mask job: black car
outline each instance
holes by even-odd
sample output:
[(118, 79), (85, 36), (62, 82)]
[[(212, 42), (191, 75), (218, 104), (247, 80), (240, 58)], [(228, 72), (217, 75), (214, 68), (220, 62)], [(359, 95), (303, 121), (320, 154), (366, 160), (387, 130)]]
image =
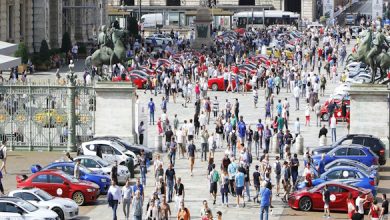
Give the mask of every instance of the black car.
[(358, 134), (349, 134), (339, 139), (334, 143), (330, 146), (327, 146), (331, 149), (337, 146), (342, 145), (346, 145), (355, 144), (362, 145), (366, 147), (369, 147), (379, 158), (379, 164), (383, 166), (386, 162), (385, 151), (385, 146), (383, 142), (378, 138), (372, 135)]
[(139, 155), (141, 154), (141, 150), (144, 150), (146, 157), (149, 161), (152, 161), (154, 152), (153, 150), (147, 147), (142, 145), (132, 144), (127, 141), (115, 136), (105, 136), (101, 137), (97, 137), (92, 139), (93, 140), (110, 140), (116, 142), (126, 148), (126, 149), (131, 151), (137, 155)]

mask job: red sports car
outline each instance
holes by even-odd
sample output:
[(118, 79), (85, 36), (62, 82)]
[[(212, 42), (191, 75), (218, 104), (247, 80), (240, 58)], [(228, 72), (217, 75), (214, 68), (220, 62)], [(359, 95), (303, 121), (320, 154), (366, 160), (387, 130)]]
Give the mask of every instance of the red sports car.
[[(342, 104), (342, 100), (338, 99), (331, 99), (331, 100), (324, 101), (326, 102), (321, 106), (320, 114), (321, 116), (321, 120), (326, 121), (328, 121), (330, 117), (328, 110), (328, 107), (331, 102), (332, 101), (334, 101), (336, 103), (336, 107), (334, 110), (336, 120), (340, 121), (344, 119), (342, 116), (342, 107), (341, 109)], [(343, 99), (346, 105), (346, 120), (349, 120), (350, 116), (350, 100), (348, 99)]]
[(113, 82), (126, 81), (130, 81), (130, 77), (131, 79), (131, 80), (138, 90), (139, 89), (144, 89), (146, 87), (147, 79), (142, 76), (139, 75), (135, 73), (132, 73), (125, 77), (125, 80), (121, 80), (123, 79), (119, 76), (117, 77), (113, 77), (112, 80)]
[[(223, 76), (219, 76), (215, 78), (210, 78), (208, 81), (208, 85), (209, 89), (213, 90), (214, 91), (223, 91), (224, 89), (224, 80)], [(232, 76), (233, 80), (232, 79), (233, 90), (234, 88), (235, 90), (236, 86), (235, 76)], [(252, 87), (249, 81), (248, 81), (246, 85), (247, 90), (250, 91)], [(240, 75), (238, 75), (240, 83), (241, 86), (243, 83), (243, 77)]]
[(360, 191), (363, 193), (362, 197), (365, 197), (366, 194), (369, 201), (364, 203), (364, 209), (367, 210), (370, 206), (373, 201), (373, 196), (370, 190), (366, 189), (353, 187), (339, 182), (325, 182), (314, 187), (310, 189), (304, 189), (294, 192), (289, 195), (288, 202), (289, 206), (294, 209), (298, 209), (303, 211), (318, 210), (323, 210), (324, 204), (323, 200), (322, 191), (325, 185), (327, 185), (330, 192), (330, 199), (331, 201), (329, 205), (330, 211), (340, 211), (347, 212), (348, 210), (346, 200), (350, 191), (354, 200), (358, 197)]
[(21, 176), (16, 176), (17, 188), (35, 187), (41, 189), (54, 196), (73, 199), (78, 205), (82, 205), (86, 203), (94, 202), (98, 197), (100, 192), (99, 187), (97, 184), (88, 181), (78, 180), (67, 174), (62, 171), (56, 170), (45, 170), (32, 174), (29, 178), (25, 175)]

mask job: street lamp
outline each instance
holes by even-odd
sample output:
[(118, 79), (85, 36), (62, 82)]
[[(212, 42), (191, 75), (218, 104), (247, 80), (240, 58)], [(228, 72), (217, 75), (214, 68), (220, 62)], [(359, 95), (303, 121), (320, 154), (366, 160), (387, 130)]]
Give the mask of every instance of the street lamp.
[(68, 112), (67, 116), (68, 120), (68, 134), (67, 151), (69, 152), (73, 152), (77, 150), (76, 147), (76, 129), (75, 120), (76, 116), (75, 109), (75, 87), (77, 75), (74, 72), (74, 64), (71, 60), (71, 62), (69, 65), (69, 74), (67, 75), (68, 81), (68, 87), (67, 85), (68, 91), (68, 104), (67, 102)]

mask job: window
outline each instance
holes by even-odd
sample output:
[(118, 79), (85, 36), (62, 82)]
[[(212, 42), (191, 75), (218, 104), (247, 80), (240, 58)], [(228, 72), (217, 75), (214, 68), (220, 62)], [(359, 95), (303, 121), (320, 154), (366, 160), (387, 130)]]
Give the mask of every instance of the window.
[(14, 197), (22, 198), (22, 193), (20, 192), (16, 193), (14, 193), (13, 196)]
[(58, 176), (52, 175), (48, 176), (50, 177), (50, 183), (57, 183), (62, 184), (64, 182), (62, 178)]
[(339, 187), (337, 186), (332, 185), (328, 186), (328, 189), (330, 193), (338, 193), (339, 191)]
[(180, 0), (166, 0), (166, 6), (180, 6), (180, 2), (181, 4)]
[(81, 164), (88, 168), (100, 168), (100, 165), (95, 161), (91, 159), (81, 159)]
[(39, 199), (34, 195), (30, 193), (23, 192), (22, 195), (22, 199), (29, 201), (40, 201), (40, 199)]
[(0, 212), (5, 212), (6, 203), (4, 202), (0, 202)]
[(48, 180), (48, 176), (44, 174), (43, 175), (39, 175), (35, 177), (32, 181), (34, 183), (45, 183), (49, 182)]
[(356, 173), (353, 171), (344, 170), (343, 172), (342, 170), (342, 175), (339, 177), (342, 179), (356, 179)]
[(74, 174), (74, 168), (70, 166), (63, 166), (62, 169), (64, 172), (69, 174), (72, 175)]
[(24, 211), (14, 204), (10, 203), (7, 203), (5, 207), (5, 212), (14, 213), (20, 213), (20, 212), (24, 213)]
[(116, 155), (121, 155), (121, 151), (120, 153), (117, 149), (113, 148), (114, 151)]
[(96, 151), (96, 146), (92, 144), (88, 145), (86, 145), (86, 148), (91, 151)]
[(338, 149), (335, 153), (336, 156), (346, 156), (347, 152), (347, 149), (349, 148), (342, 148)]
[(339, 179), (342, 172), (341, 170), (338, 170), (328, 173), (327, 178), (330, 179)]
[(102, 153), (107, 154), (111, 154), (111, 155), (113, 154), (113, 150), (111, 146), (102, 144), (100, 145), (101, 151)]
[(340, 144), (345, 145), (351, 145), (353, 143), (352, 139), (347, 139), (343, 140)]
[(356, 148), (349, 148), (348, 155), (351, 156), (359, 156), (360, 154), (360, 149)]
[(364, 145), (364, 138), (362, 137), (354, 137), (352, 142), (353, 144), (357, 144)]
[(365, 140), (364, 146), (370, 147), (373, 151), (379, 151), (382, 147), (382, 145), (378, 139), (370, 138), (369, 138)]

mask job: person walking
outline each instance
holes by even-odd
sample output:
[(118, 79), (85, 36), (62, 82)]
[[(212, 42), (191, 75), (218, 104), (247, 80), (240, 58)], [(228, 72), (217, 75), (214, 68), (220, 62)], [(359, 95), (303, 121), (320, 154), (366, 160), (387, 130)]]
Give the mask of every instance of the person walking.
[(145, 130), (144, 126), (144, 122), (142, 121), (141, 121), (138, 127), (139, 143), (141, 145), (143, 145), (144, 135)]
[(264, 133), (265, 145), (265, 149), (268, 153), (269, 152), (269, 148), (272, 136), (272, 132), (271, 129), (270, 129), (268, 124), (267, 123)]
[(204, 129), (201, 134), (201, 160), (202, 162), (204, 158), (204, 161), (207, 161), (208, 144), (208, 140), (209, 136), (208, 131), (205, 129)]
[(329, 192), (328, 187), (329, 186), (325, 185), (322, 192), (322, 197), (324, 204), (324, 216), (322, 217), (327, 218), (325, 217), (330, 218), (330, 211), (329, 207), (330, 199), (330, 190)]
[(308, 103), (305, 109), (305, 116), (306, 120), (305, 122), (305, 126), (309, 126), (310, 128), (310, 114), (311, 108), (309, 104)]
[(231, 162), (228, 166), (228, 170), (230, 187), (230, 191), (233, 196), (235, 196), (235, 191), (236, 193), (235, 186), (235, 178), (237, 171), (237, 165), (235, 161), (234, 157), (231, 158)]
[(153, 101), (153, 98), (150, 98), (150, 100), (148, 104), (149, 114), (149, 126), (150, 124), (154, 125), (154, 117), (155, 109), (155, 105)]
[(350, 193), (349, 191), (347, 200), (346, 203), (347, 201), (348, 213), (348, 219), (351, 220), (353, 219), (353, 215), (354, 215), (356, 211), (356, 207), (351, 191)]
[(130, 215), (130, 207), (132, 199), (132, 194), (133, 194), (131, 185), (130, 184), (130, 179), (127, 179), (125, 185), (124, 187), (123, 185), (121, 192), (122, 190), (122, 196), (123, 212), (126, 220), (128, 220)]
[(283, 159), (284, 159), (284, 143), (285, 145), (284, 138), (284, 134), (282, 130), (279, 130), (278, 134), (277, 132), (277, 141), (279, 149), (280, 158)]
[(168, 168), (165, 172), (165, 181), (167, 185), (167, 189), (168, 203), (172, 202), (173, 192), (174, 185), (176, 182), (176, 174), (174, 168), (173, 169), (173, 164), (171, 163)]
[(143, 198), (141, 197), (141, 193), (138, 189), (137, 191), (135, 191), (131, 204), (132, 205), (131, 207), (133, 218), (133, 220), (142, 220), (143, 208)]
[(175, 161), (177, 149), (177, 144), (174, 137), (172, 137), (171, 140), (169, 150), (170, 163), (174, 166), (175, 166)]
[(146, 185), (146, 172), (147, 174), (146, 159), (147, 161), (145, 153), (143, 149), (141, 149), (141, 155), (138, 156), (138, 159), (140, 167), (140, 171), (142, 183), (145, 187)]
[(298, 175), (299, 162), (298, 157), (296, 153), (294, 153), (293, 158), (291, 160), (291, 175), (293, 183), (294, 186), (297, 181)]
[(219, 109), (219, 103), (216, 95), (215, 98), (213, 102), (213, 113), (215, 119), (218, 115)]
[(108, 205), (112, 208), (113, 214), (113, 220), (117, 220), (117, 208), (122, 196), (121, 190), (117, 184), (113, 179), (111, 182), (111, 185), (108, 190), (107, 197), (108, 201)]
[(177, 220), (190, 220), (190, 213), (188, 209), (184, 206), (184, 201), (180, 203), (180, 208), (177, 215)]
[(294, 88), (293, 93), (295, 100), (295, 109), (296, 111), (299, 110), (299, 105), (300, 91), (301, 91), (299, 87), (298, 88), (298, 84), (296, 84)]
[(368, 216), (371, 216), (371, 220), (379, 220), (380, 212), (381, 214), (381, 209), (377, 203), (377, 201), (375, 198), (371, 206), (369, 211)]
[(382, 195), (382, 211), (380, 215), (381, 219), (385, 220), (385, 218), (386, 220), (388, 216), (389, 204), (389, 203), (387, 199), (387, 196), (384, 192)]
[(245, 207), (245, 201), (243, 196), (245, 183), (245, 176), (243, 172), (238, 171), (235, 176), (235, 182), (236, 194), (237, 208), (239, 208), (240, 204), (240, 198), (242, 198), (243, 202), (243, 207)]
[(222, 200), (222, 205), (228, 207), (229, 207), (228, 204), (229, 185), (229, 176), (227, 170), (223, 170), (223, 174), (222, 175), (220, 189)]
[(219, 181), (220, 183), (220, 176), (219, 172), (215, 169), (215, 164), (212, 164), (212, 170), (209, 175), (210, 185), (210, 193), (213, 197), (213, 205), (217, 204), (216, 203), (217, 187)]
[(110, 176), (111, 180), (114, 180), (117, 184), (118, 182), (118, 163), (119, 162), (115, 161), (113, 166), (111, 167), (111, 171)]
[(260, 206), (260, 220), (264, 220), (262, 219), (268, 220), (269, 209), (271, 204), (272, 193), (270, 189), (266, 187), (268, 182), (264, 181), (260, 190), (260, 192), (259, 194), (261, 199)]
[(319, 102), (319, 100), (317, 100), (315, 105), (314, 106), (314, 110), (316, 117), (316, 126), (319, 127), (321, 126), (321, 106)]
[(182, 201), (184, 201), (185, 197), (185, 191), (184, 186), (181, 181), (181, 177), (179, 177), (178, 176), (177, 181), (174, 186), (175, 196), (175, 206), (176, 210), (178, 210)]
[(337, 138), (336, 137), (336, 127), (337, 121), (335, 117), (335, 115), (334, 113), (330, 119), (330, 125), (332, 137), (332, 143), (336, 142)]
[(193, 175), (193, 169), (195, 160), (196, 148), (196, 147), (193, 140), (191, 140), (190, 144), (188, 146), (188, 158), (190, 162), (190, 171), (192, 177)]
[(0, 159), (2, 162), (2, 164), (0, 168), (0, 172), (4, 171), (4, 174), (7, 174), (6, 168), (7, 152), (6, 142), (7, 141), (3, 140), (1, 145), (0, 148)]
[(75, 179), (79, 179), (80, 177), (80, 159), (75, 161), (74, 170), (74, 177)]
[(274, 167), (273, 167), (275, 174), (276, 193), (276, 196), (279, 196), (280, 185), (281, 173), (282, 168), (281, 167), (281, 163), (279, 159), (279, 156), (276, 156), (276, 161), (274, 163)]

